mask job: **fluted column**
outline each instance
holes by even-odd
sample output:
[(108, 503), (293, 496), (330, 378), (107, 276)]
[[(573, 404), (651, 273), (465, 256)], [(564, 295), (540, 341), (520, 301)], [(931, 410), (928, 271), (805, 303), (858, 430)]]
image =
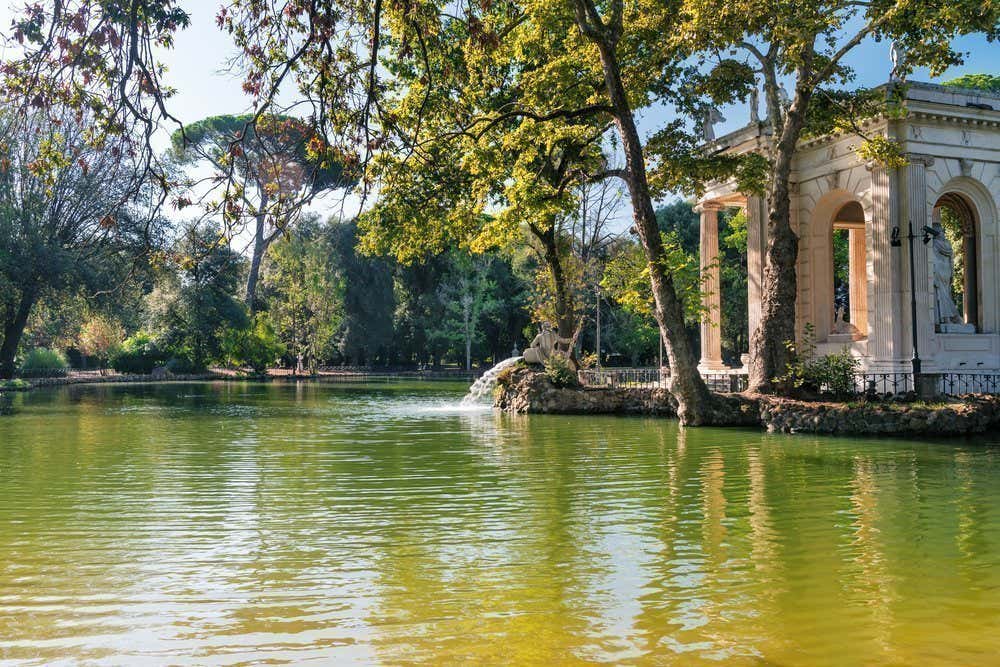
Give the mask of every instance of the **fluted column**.
[[(897, 369), (910, 354), (902, 344), (902, 319), (909, 309), (903, 307), (902, 295), (903, 283), (903, 260), (907, 251), (904, 246), (892, 247), (892, 232), (900, 223), (898, 190), (892, 184), (897, 180), (895, 172), (891, 172), (878, 165), (871, 164), (871, 183), (872, 215), (869, 227), (871, 242), (872, 272), (872, 306), (868, 314), (868, 352), (873, 361), (887, 369)], [(905, 236), (906, 232), (904, 224), (900, 236)]]
[[(931, 343), (933, 332), (933, 303), (930, 279), (928, 247), (919, 238), (914, 241), (914, 271), (916, 290), (917, 318), (917, 335), (921, 357), (924, 362), (924, 370), (928, 367), (927, 361), (932, 357)], [(906, 193), (908, 210), (907, 223), (912, 222), (914, 234), (920, 237), (924, 226), (931, 225), (930, 211), (927, 202), (926, 168), (934, 163), (934, 157), (919, 155), (909, 155), (906, 171)], [(911, 317), (906, 317), (907, 342), (912, 346)], [(910, 296), (908, 280), (904, 288), (904, 303), (909, 304)], [(901, 225), (901, 236), (907, 235), (907, 226)]]
[(767, 212), (765, 198), (758, 196), (747, 196), (746, 216), (747, 220), (747, 268), (748, 290), (748, 330), (751, 336), (758, 327), (762, 317), (761, 305), (763, 298), (763, 288), (766, 247), (766, 232)]
[(867, 300), (869, 284), (867, 273), (867, 246), (865, 238), (865, 228), (862, 226), (849, 229), (849, 284), (850, 322), (862, 336), (867, 336), (868, 331), (867, 314)]
[(701, 358), (698, 369), (706, 371), (725, 369), (721, 354), (721, 292), (720, 270), (718, 256), (718, 212), (722, 207), (713, 203), (705, 203), (700, 206), (700, 263), (702, 282), (701, 287), (704, 310), (701, 323)]

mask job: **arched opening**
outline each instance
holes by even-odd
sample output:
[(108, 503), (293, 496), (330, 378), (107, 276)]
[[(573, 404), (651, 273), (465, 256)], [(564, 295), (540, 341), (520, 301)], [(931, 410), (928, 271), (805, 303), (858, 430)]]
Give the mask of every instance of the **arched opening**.
[(849, 335), (856, 339), (866, 337), (868, 329), (867, 293), (868, 289), (864, 210), (858, 202), (852, 201), (841, 207), (832, 220), (830, 245), (832, 258), (832, 334)]
[(932, 228), (939, 232), (933, 240), (930, 250), (934, 280), (934, 301), (936, 330), (945, 333), (974, 333), (981, 329), (980, 278), (978, 246), (979, 242), (979, 224), (974, 205), (963, 194), (948, 192), (939, 197), (932, 211)]

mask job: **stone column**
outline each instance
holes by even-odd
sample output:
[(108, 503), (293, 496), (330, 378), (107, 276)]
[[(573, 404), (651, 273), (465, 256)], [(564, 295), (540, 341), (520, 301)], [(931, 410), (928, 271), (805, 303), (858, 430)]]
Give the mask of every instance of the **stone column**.
[(747, 197), (746, 215), (747, 219), (747, 263), (748, 285), (748, 328), (751, 336), (758, 327), (762, 317), (761, 305), (763, 297), (763, 288), (766, 247), (767, 212), (766, 203), (763, 197), (751, 195)]
[(849, 282), (850, 322), (863, 337), (868, 335), (867, 309), (867, 296), (869, 284), (867, 272), (867, 251), (864, 226), (849, 229)]
[(892, 370), (899, 369), (909, 354), (902, 344), (902, 318), (909, 313), (908, 307), (902, 308), (903, 262), (906, 255), (905, 224), (900, 227), (900, 236), (903, 246), (892, 247), (892, 230), (900, 225), (898, 189), (892, 183), (898, 180), (895, 172), (891, 172), (880, 166), (870, 164), (872, 211), (869, 227), (871, 242), (872, 272), (872, 306), (868, 315), (869, 332), (868, 351), (873, 361), (883, 369)]
[(900, 227), (904, 245), (904, 319), (904, 348), (908, 359), (912, 353), (912, 318), (910, 312), (910, 284), (907, 243), (908, 223), (912, 223), (914, 233), (918, 238), (913, 241), (917, 313), (917, 337), (920, 355), (925, 370), (933, 370), (933, 351), (931, 347), (934, 320), (931, 275), (928, 248), (922, 241), (922, 229), (932, 223), (927, 201), (926, 168), (934, 163), (934, 157), (919, 155), (909, 155), (906, 171), (906, 189), (907, 215)]
[(721, 370), (726, 368), (722, 361), (721, 352), (721, 288), (718, 243), (718, 212), (722, 206), (710, 202), (700, 205), (700, 262), (702, 282), (701, 287), (704, 310), (701, 326), (701, 358), (698, 370), (707, 371)]

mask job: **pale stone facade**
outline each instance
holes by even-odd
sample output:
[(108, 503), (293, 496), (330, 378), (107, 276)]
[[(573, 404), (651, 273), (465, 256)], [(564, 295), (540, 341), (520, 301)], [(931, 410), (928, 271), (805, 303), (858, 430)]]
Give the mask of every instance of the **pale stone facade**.
[[(809, 323), (814, 328), (819, 354), (849, 349), (869, 372), (908, 372), (913, 351), (908, 230), (910, 221), (917, 239), (913, 243), (917, 314), (917, 342), (924, 371), (1000, 371), (1000, 95), (912, 82), (907, 89), (906, 119), (873, 119), (864, 126), (866, 134), (887, 136), (901, 143), (909, 164), (893, 171), (862, 162), (855, 151), (861, 140), (855, 135), (838, 134), (803, 141), (793, 169), (792, 225), (799, 237), (797, 329), (801, 334)], [(767, 214), (765, 203), (758, 197), (742, 195), (731, 182), (712, 184), (698, 204), (702, 219), (702, 266), (705, 273), (707, 316), (702, 326), (702, 368), (714, 370), (722, 367), (719, 328), (718, 223), (719, 207), (744, 208), (748, 222), (748, 267), (749, 331), (759, 324)], [(963, 322), (939, 323), (933, 279), (932, 248), (923, 242), (923, 228), (939, 221), (945, 208), (961, 227), (961, 252), (955, 247), (956, 260), (965, 268), (960, 299)], [(757, 123), (713, 141), (710, 149), (734, 152), (763, 151), (769, 140), (765, 123)], [(850, 306), (835, 307), (833, 234), (842, 230), (848, 237), (848, 284), (839, 298)]]

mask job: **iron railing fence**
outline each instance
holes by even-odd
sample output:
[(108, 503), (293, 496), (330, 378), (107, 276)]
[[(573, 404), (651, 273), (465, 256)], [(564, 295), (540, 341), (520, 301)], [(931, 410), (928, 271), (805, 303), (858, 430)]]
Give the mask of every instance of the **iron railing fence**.
[(1000, 374), (984, 373), (975, 373), (947, 372), (940, 374), (938, 391), (946, 395), (958, 396), (969, 394), (1000, 394)]
[(890, 372), (888, 373), (859, 373), (854, 375), (853, 394), (860, 396), (864, 395), (873, 396), (894, 396), (914, 391), (913, 374), (908, 372)]
[(589, 369), (579, 371), (578, 375), (581, 385), (614, 389), (623, 388), (667, 388), (669, 377), (669, 369), (653, 367), (623, 367), (621, 368), (611, 368)]
[[(630, 368), (606, 368), (581, 370), (578, 374), (580, 382), (585, 386), (617, 389), (622, 388), (653, 388), (664, 389), (668, 388), (670, 373), (668, 368), (647, 367), (641, 368), (628, 367)], [(744, 391), (747, 386), (747, 374), (738, 372), (702, 373), (702, 375), (711, 390), (718, 392), (733, 392)]]
[[(591, 387), (617, 388), (668, 388), (669, 368), (641, 367), (582, 369), (578, 374), (581, 384)], [(851, 393), (855, 396), (890, 397), (915, 392), (913, 373), (908, 372), (895, 372), (873, 373), (868, 372), (854, 374)], [(1000, 373), (973, 373), (948, 372), (937, 374), (937, 393), (953, 396), (978, 393), (987, 394), (1000, 394)], [(744, 392), (748, 385), (747, 373), (737, 371), (701, 373), (711, 390), (718, 392)], [(823, 386), (820, 391), (830, 391), (830, 387)]]

